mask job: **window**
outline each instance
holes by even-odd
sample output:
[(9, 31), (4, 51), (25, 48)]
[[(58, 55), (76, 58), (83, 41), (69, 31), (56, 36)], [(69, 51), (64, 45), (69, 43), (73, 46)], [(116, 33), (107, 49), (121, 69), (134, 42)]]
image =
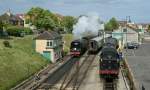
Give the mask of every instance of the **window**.
[(47, 47), (51, 47), (52, 45), (52, 41), (49, 41), (48, 39), (47, 43)]

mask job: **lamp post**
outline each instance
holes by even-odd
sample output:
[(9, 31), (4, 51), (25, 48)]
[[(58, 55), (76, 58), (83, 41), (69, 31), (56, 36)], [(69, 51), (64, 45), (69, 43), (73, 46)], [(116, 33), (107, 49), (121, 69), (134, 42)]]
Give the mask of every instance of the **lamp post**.
[(126, 32), (126, 54), (127, 52), (127, 27), (128, 21), (128, 17), (131, 18), (129, 17), (131, 16), (126, 16), (126, 22), (125, 26)]

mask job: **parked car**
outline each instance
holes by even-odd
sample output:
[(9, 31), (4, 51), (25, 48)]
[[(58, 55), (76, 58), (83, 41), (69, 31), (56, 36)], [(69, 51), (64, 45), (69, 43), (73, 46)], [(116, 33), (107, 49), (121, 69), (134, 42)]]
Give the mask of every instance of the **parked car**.
[(139, 43), (135, 42), (128, 42), (125, 46), (125, 48), (131, 49), (135, 49), (139, 48)]

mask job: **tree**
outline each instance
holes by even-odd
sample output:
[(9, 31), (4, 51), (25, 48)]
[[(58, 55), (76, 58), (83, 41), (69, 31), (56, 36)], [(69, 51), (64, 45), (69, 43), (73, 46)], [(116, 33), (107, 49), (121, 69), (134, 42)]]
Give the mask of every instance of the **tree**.
[(112, 28), (113, 30), (118, 29), (119, 25), (119, 24), (115, 18), (113, 17), (113, 18), (109, 20), (111, 21), (109, 21), (112, 26)]
[(43, 28), (47, 30), (50, 29), (59, 31), (60, 30), (64, 30), (64, 27), (67, 32), (72, 32), (73, 28), (73, 24), (74, 24), (76, 19), (74, 17), (70, 16), (64, 16), (66, 17), (56, 14), (54, 14), (48, 10), (43, 9), (39, 7), (35, 7), (31, 8), (27, 13), (27, 17), (29, 18), (26, 19), (26, 23), (31, 23), (37, 27), (39, 29)]
[(0, 37), (3, 33), (3, 26), (4, 26), (2, 22), (0, 22)]
[(0, 36), (3, 36), (5, 30), (4, 29), (5, 27), (6, 29), (8, 25), (6, 24), (1, 21), (0, 22)]
[(37, 28), (42, 29), (40, 28), (49, 29), (53, 29), (54, 28), (56, 24), (54, 23), (56, 22), (55, 18), (52, 13), (48, 10), (45, 10), (39, 7), (34, 7), (36, 8), (31, 8), (27, 13), (27, 14), (29, 17), (30, 18), (26, 20), (31, 23), (37, 27)]
[(119, 24), (115, 18), (114, 17), (110, 19), (109, 22), (108, 21), (105, 25), (105, 30), (112, 31), (119, 28)]
[(63, 23), (62, 24), (64, 28), (65, 28), (68, 33), (71, 33), (73, 29), (73, 25), (75, 24), (76, 19), (74, 17), (70, 16), (65, 16), (63, 19)]
[(106, 26), (104, 26), (106, 31), (112, 31), (112, 26), (110, 22), (109, 22), (104, 25)]
[(0, 30), (3, 29), (4, 24), (0, 21)]

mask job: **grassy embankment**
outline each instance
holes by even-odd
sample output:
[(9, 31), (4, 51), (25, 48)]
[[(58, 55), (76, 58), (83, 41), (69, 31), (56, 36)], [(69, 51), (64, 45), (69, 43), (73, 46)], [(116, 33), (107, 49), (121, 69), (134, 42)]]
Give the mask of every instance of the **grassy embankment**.
[(35, 53), (33, 46), (33, 42), (32, 37), (34, 36), (27, 36), (23, 38), (15, 37), (13, 37), (13, 39), (9, 41), (12, 47), (13, 48), (8, 48), (4, 47), (3, 42), (5, 40), (1, 39), (0, 40), (0, 90), (7, 90), (11, 88), (13, 86), (19, 83), (23, 80), (25, 79), (39, 70), (48, 63), (42, 58), (39, 54)]
[(64, 34), (63, 37), (64, 45), (64, 49), (65, 53), (68, 53), (70, 49), (70, 44), (73, 39), (73, 35), (71, 34)]

